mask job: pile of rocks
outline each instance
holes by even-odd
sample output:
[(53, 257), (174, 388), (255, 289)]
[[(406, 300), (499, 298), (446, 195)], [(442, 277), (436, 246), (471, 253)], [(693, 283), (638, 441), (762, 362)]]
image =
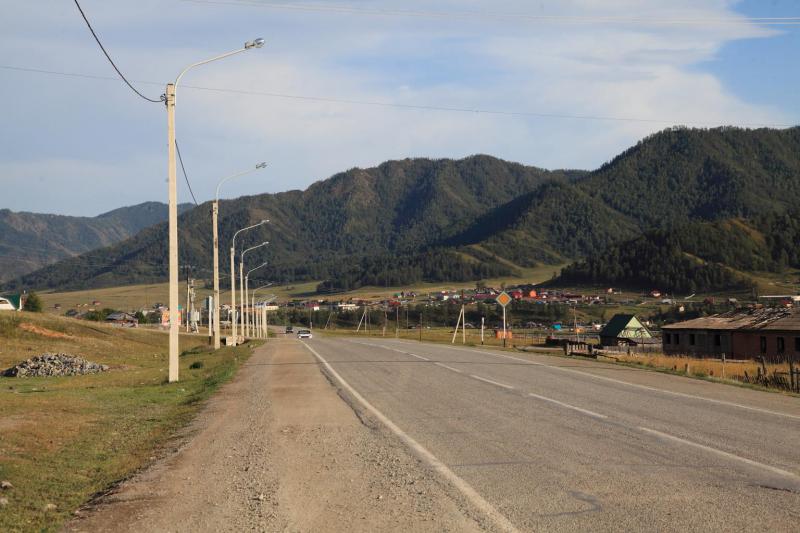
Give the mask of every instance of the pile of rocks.
[(45, 352), (45, 354), (33, 357), (15, 366), (4, 371), (2, 375), (8, 377), (36, 377), (59, 376), (69, 376), (90, 374), (107, 371), (109, 366), (94, 363), (81, 358), (62, 353), (53, 354)]

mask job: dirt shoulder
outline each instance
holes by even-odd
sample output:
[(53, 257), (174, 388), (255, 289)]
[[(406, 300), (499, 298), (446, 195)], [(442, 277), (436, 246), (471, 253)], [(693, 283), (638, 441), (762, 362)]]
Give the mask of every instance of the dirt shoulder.
[(312, 355), (296, 340), (276, 339), (259, 348), (234, 379), (212, 398), (192, 425), (189, 436), (178, 449), (120, 487), (66, 526), (67, 531), (406, 531), (480, 531), (479, 523), (469, 517), (476, 515), (462, 499), (405, 448), (392, 434), (362, 414), (357, 415), (321, 372)]

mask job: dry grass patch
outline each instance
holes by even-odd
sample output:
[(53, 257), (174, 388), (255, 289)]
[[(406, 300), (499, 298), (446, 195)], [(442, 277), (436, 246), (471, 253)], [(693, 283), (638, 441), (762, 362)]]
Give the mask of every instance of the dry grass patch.
[[(14, 488), (2, 494), (10, 501), (0, 514), (0, 531), (56, 531), (72, 513), (90, 498), (147, 463), (156, 450), (195, 414), (202, 401), (231, 376), (252, 351), (250, 347), (225, 348), (217, 352), (206, 350), (207, 336), (181, 336), (181, 379), (179, 383), (167, 384), (167, 335), (159, 331), (140, 329), (131, 330), (52, 316), (23, 313), (0, 313), (0, 368), (7, 368), (33, 356), (46, 352), (64, 352), (111, 366), (111, 371), (84, 376), (37, 378), (0, 378), (0, 479), (12, 481)], [(56, 511), (44, 511), (45, 505), (56, 504)], [(56, 331), (59, 335), (43, 334)]]

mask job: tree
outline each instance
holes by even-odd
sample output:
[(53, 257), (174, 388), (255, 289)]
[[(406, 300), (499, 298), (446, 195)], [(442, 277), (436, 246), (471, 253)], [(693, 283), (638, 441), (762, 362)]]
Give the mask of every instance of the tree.
[(43, 311), (43, 304), (40, 297), (34, 292), (30, 292), (27, 296), (23, 309), (24, 311), (35, 312), (39, 313)]

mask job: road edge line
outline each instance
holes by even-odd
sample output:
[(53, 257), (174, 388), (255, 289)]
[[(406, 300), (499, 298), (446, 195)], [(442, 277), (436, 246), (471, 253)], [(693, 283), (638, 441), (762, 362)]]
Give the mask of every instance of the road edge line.
[(501, 513), (490, 503), (486, 500), (468, 483), (449, 468), (427, 449), (401, 429), (362, 396), (315, 350), (305, 342), (300, 341), (325, 367), (340, 384), (344, 388), (382, 423), (388, 428), (408, 446), (432, 468), (446, 479), (476, 507), (488, 517), (500, 530), (517, 533), (518, 529)]

